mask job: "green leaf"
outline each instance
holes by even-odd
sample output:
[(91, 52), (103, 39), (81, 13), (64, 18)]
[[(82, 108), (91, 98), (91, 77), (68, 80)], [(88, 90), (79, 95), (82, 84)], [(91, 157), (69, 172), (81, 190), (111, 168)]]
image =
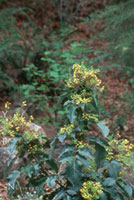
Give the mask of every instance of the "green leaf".
[(66, 177), (71, 184), (72, 182), (72, 185), (79, 185), (80, 184), (81, 176), (81, 168), (77, 160), (72, 160), (72, 162), (71, 162), (67, 165), (66, 172), (66, 176), (68, 177)]
[(58, 172), (58, 168), (57, 164), (54, 159), (49, 159), (51, 160), (46, 160), (47, 164), (49, 164), (50, 167), (54, 170), (55, 170), (56, 174)]
[(107, 143), (106, 139), (102, 138), (97, 138), (99, 137), (90, 136), (92, 137), (87, 137), (87, 141), (88, 140), (90, 144), (97, 144), (105, 148), (105, 146), (109, 146), (108, 141)]
[(133, 190), (131, 186), (127, 185), (126, 185), (124, 189), (128, 196), (131, 197), (132, 197)]
[(56, 71), (51, 71), (50, 74), (51, 77), (55, 79), (55, 81), (59, 81), (59, 73)]
[(67, 136), (65, 132), (64, 134), (58, 133), (58, 135), (57, 135), (60, 142), (63, 142), (66, 138)]
[(21, 171), (15, 170), (13, 171), (12, 171), (8, 177), (9, 182), (8, 180), (8, 186), (14, 188), (15, 190), (15, 186), (17, 182), (17, 180), (20, 176), (21, 173), (19, 172)]
[(103, 135), (103, 136), (107, 137), (109, 133), (109, 128), (102, 122), (98, 122), (97, 125), (100, 129)]
[(85, 108), (85, 105), (86, 104), (82, 103), (79, 105), (82, 110), (83, 112)]
[(64, 197), (65, 193), (65, 190), (61, 189), (63, 190), (60, 190), (60, 193), (59, 191), (55, 197), (55, 200), (60, 200)]
[(96, 151), (95, 154), (95, 161), (97, 165), (97, 168), (101, 167), (102, 160), (103, 162), (106, 154), (106, 152), (105, 148), (97, 144), (95, 146)]
[(9, 142), (9, 153), (11, 154), (16, 150), (16, 146), (18, 141), (22, 139), (20, 138), (16, 138), (18, 137), (14, 138)]
[(69, 152), (74, 152), (74, 145), (66, 144), (62, 147), (60, 154), (61, 157), (64, 153)]
[[(65, 107), (66, 105), (75, 103), (74, 100), (67, 100), (64, 104)], [(67, 97), (67, 94), (66, 95)]]
[(89, 158), (93, 157), (92, 156), (91, 151), (87, 148), (89, 147), (84, 147), (86, 148), (80, 148), (78, 149), (78, 153), (82, 156)]
[(53, 158), (52, 157), (52, 155), (54, 151), (57, 141), (57, 137), (58, 139), (57, 135), (52, 142), (50, 144), (49, 159)]
[(63, 200), (72, 200), (72, 197), (68, 195), (64, 196)]
[(59, 156), (59, 162), (64, 162), (62, 163), (69, 162), (74, 159), (74, 153), (70, 151), (71, 152), (66, 152), (63, 154)]
[(14, 159), (8, 160), (6, 168), (4, 172), (4, 176), (3, 180), (5, 181), (7, 177), (8, 172), (13, 163), (16, 158), (16, 156)]
[(57, 176), (53, 176), (55, 175), (51, 176), (46, 179), (46, 183), (49, 187), (53, 188), (55, 186), (56, 182)]
[(112, 186), (116, 183), (115, 179), (111, 178), (106, 178), (103, 183), (103, 186), (107, 187)]
[(119, 162), (113, 160), (113, 162), (112, 160), (108, 168), (108, 170), (109, 176), (116, 179), (118, 176), (119, 171), (121, 171), (121, 167), (122, 168)]
[(108, 200), (108, 199), (105, 193), (103, 192), (104, 193), (100, 194), (100, 200)]
[(72, 196), (77, 194), (77, 192), (73, 190), (69, 189), (68, 191), (67, 189), (67, 193)]
[(89, 161), (88, 161), (86, 157), (85, 159), (85, 157), (80, 155), (76, 155), (77, 160), (82, 164), (85, 166), (83, 167), (89, 168)]
[[(125, 199), (124, 199), (123, 195), (119, 192), (121, 191), (116, 190), (116, 188), (112, 187), (107, 187), (106, 189), (105, 187), (105, 192), (110, 194), (110, 200), (127, 200)], [(109, 195), (108, 194), (108, 196), (109, 196)]]
[(25, 171), (25, 174), (30, 178), (31, 178), (33, 174), (35, 176), (39, 173), (40, 169), (39, 164), (37, 163), (28, 162), (30, 163), (26, 166), (21, 168), (24, 173)]
[(132, 197), (133, 191), (132, 187), (128, 185), (126, 185), (126, 183), (122, 181), (118, 181), (117, 183), (121, 188), (124, 192), (126, 196), (127, 194), (128, 197)]
[(96, 109), (97, 111), (98, 109), (98, 101), (97, 94), (95, 92), (93, 95), (94, 105)]
[(39, 191), (42, 187), (43, 185), (43, 189), (45, 184), (46, 178), (44, 175), (39, 175), (41, 176), (33, 177), (29, 180), (31, 180), (31, 184), (37, 188), (38, 187)]
[(67, 116), (70, 122), (73, 123), (75, 121), (76, 117), (76, 106), (70, 105), (69, 107), (68, 105), (66, 112), (67, 112)]

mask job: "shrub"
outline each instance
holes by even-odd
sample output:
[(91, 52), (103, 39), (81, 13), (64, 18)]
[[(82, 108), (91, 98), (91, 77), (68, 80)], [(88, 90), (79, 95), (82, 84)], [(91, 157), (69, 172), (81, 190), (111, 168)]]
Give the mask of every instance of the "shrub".
[[(69, 41), (65, 43), (61, 40), (60, 41), (60, 36), (53, 35), (55, 36), (51, 42), (44, 41), (44, 48), (45, 50), (44, 55), (42, 58), (43, 65), (37, 66), (33, 64), (29, 65), (23, 69), (26, 75), (28, 82), (20, 86), (20, 92), (24, 94), (24, 99), (26, 99), (31, 106), (29, 108), (34, 110), (37, 109), (44, 111), (45, 108), (47, 116), (46, 119), (46, 123), (50, 122), (51, 123), (55, 123), (59, 122), (59, 115), (64, 113), (63, 103), (67, 96), (64, 91), (64, 80), (66, 79), (68, 72), (71, 68), (72, 65), (76, 60), (79, 64), (81, 59), (87, 61), (86, 53), (90, 50), (86, 47), (85, 43), (80, 41), (79, 44), (76, 40)], [(66, 37), (66, 32), (64, 32), (62, 36)], [(68, 47), (65, 49), (66, 44)], [(85, 44), (85, 47), (81, 46)], [(70, 33), (68, 30), (68, 34)]]
[[(13, 149), (18, 148), (18, 157), (22, 157), (27, 156), (27, 162), (17, 170), (11, 172), (11, 173), (8, 177), (9, 194), (10, 192), (11, 197), (17, 188), (17, 180), (20, 176), (21, 172), (25, 173), (27, 180), (27, 191), (30, 187), (34, 187), (36, 194), (41, 195), (46, 199), (80, 200), (85, 199), (90, 199), (94, 200), (99, 199), (103, 200), (120, 199), (131, 199), (133, 196), (133, 185), (127, 185), (120, 175), (122, 168), (121, 164), (117, 161), (113, 159), (107, 159), (107, 148), (110, 148), (106, 138), (109, 132), (108, 127), (102, 122), (100, 120), (99, 106), (97, 97), (99, 93), (103, 91), (104, 87), (101, 85), (101, 81), (97, 75), (99, 71), (92, 68), (88, 69), (83, 65), (75, 64), (73, 67), (73, 74), (69, 76), (69, 78), (66, 83), (66, 90), (68, 94), (68, 99), (64, 104), (66, 110), (65, 117), (66, 121), (64, 127), (62, 127), (56, 137), (52, 140), (46, 137), (38, 136), (37, 138), (33, 137), (30, 139), (24, 137), (25, 134), (20, 133), (20, 129), (15, 130), (13, 133), (15, 136), (11, 142), (9, 147)], [(52, 157), (57, 141), (58, 140), (64, 144), (60, 152), (58, 162)], [(89, 136), (93, 125), (98, 127), (102, 133), (102, 137)], [(40, 138), (45, 142), (40, 143)], [(47, 148), (49, 144), (49, 149)]]
[[(37, 54), (37, 53), (41, 52), (42, 42), (42, 36), (38, 37), (37, 36), (38, 31), (39, 33), (39, 28), (32, 21), (29, 14), (27, 14), (32, 12), (32, 10), (28, 8), (14, 8), (10, 7), (4, 9), (0, 11), (0, 22), (1, 26), (0, 29), (1, 33), (0, 50), (1, 54), (0, 55), (0, 76), (2, 80), (0, 84), (0, 89), (2, 93), (6, 93), (10, 94), (12, 98), (14, 93), (19, 90), (19, 85), (28, 81), (26, 76), (22, 69), (28, 65), (31, 61), (31, 59), (33, 63)], [(20, 14), (24, 19), (24, 21), (18, 28), (18, 21), (17, 19)]]
[(129, 0), (125, 1), (118, 1), (118, 3), (111, 0), (111, 4), (105, 7), (105, 9), (96, 15), (92, 15), (92, 19), (96, 22), (100, 21), (104, 23), (101, 27), (101, 30), (96, 34), (100, 37), (98, 39), (104, 40), (104, 45), (102, 49), (104, 49), (102, 51), (98, 52), (98, 60), (102, 60), (106, 59), (111, 65), (111, 67), (119, 67), (119, 69), (123, 69), (125, 73), (127, 72), (130, 76), (133, 71), (134, 60), (132, 55), (133, 49), (133, 36), (134, 32), (133, 32), (134, 6), (134, 1), (132, 0)]

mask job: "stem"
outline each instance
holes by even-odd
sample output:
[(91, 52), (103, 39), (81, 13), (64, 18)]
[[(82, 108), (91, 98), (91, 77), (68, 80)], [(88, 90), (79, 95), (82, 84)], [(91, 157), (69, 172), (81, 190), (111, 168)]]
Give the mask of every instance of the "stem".
[(17, 181), (18, 186), (22, 197), (23, 197), (23, 192), (20, 186), (20, 183)]

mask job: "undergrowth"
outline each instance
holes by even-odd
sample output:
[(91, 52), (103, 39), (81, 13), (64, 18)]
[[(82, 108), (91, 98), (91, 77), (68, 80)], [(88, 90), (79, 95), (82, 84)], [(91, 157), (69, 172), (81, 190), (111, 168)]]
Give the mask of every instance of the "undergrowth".
[[(4, 116), (1, 120), (3, 127), (1, 131), (1, 136), (5, 135), (9, 135), (13, 138), (10, 142), (9, 147), (11, 153), (16, 152), (14, 160), (20, 158), (25, 158), (25, 161), (21, 163), (18, 169), (11, 171), (7, 178), (9, 194), (13, 200), (16, 194), (20, 195), (17, 197), (22, 200), (27, 192), (35, 198), (39, 197), (40, 199), (75, 200), (90, 199), (94, 200), (98, 199), (107, 200), (116, 199), (125, 200), (132, 199), (134, 195), (132, 184), (127, 185), (122, 176), (122, 170), (126, 169), (125, 157), (129, 157), (134, 147), (128, 140), (113, 139), (109, 140), (107, 137), (109, 133), (108, 127), (100, 119), (98, 96), (100, 92), (103, 92), (104, 88), (100, 80), (97, 75), (99, 71), (92, 68), (86, 68), (84, 65), (74, 64), (68, 79), (65, 83), (65, 89), (68, 97), (64, 103), (65, 110), (64, 119), (64, 126), (60, 128), (59, 132), (53, 140), (47, 137), (27, 131), (27, 123), (31, 122), (27, 119), (19, 111), (11, 118), (6, 114), (9, 108), (9, 104), (4, 105), (7, 111), (3, 112)], [(60, 143), (62, 144), (62, 148), (60, 150), (58, 159), (53, 157), (53, 154), (56, 149), (56, 144)], [(98, 133), (101, 132), (102, 136), (90, 136), (89, 134), (94, 126), (98, 127)], [(26, 184), (23, 188), (19, 182), (21, 174), (25, 175)], [(8, 162), (8, 168), (10, 168), (12, 161)], [(26, 102), (23, 102), (23, 107), (26, 107)]]

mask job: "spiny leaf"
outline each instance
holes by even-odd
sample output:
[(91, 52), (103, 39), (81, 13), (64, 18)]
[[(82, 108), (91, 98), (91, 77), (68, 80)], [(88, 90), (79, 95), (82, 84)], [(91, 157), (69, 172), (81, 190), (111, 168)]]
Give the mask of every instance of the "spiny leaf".
[(102, 122), (98, 122), (97, 125), (100, 129), (102, 134), (103, 134), (103, 136), (107, 137), (109, 133), (109, 128)]
[(73, 123), (76, 118), (76, 106), (70, 105), (72, 106), (68, 106), (66, 112), (67, 112), (67, 116), (71, 123)]
[(66, 152), (60, 156), (59, 157), (59, 162), (64, 162), (62, 163), (69, 162), (74, 159), (74, 153), (70, 151), (71, 152)]
[(115, 179), (111, 178), (106, 178), (103, 183), (103, 186), (110, 187), (108, 186), (113, 186), (115, 183), (116, 182)]
[(89, 147), (84, 147), (86, 148), (79, 148), (78, 151), (79, 154), (85, 157), (89, 157), (88, 158), (92, 157), (91, 151), (87, 148)]
[(67, 180), (68, 178), (69, 182), (73, 183), (71, 184), (73, 185), (79, 185), (80, 184), (81, 174), (80, 176), (81, 172), (81, 168), (77, 160), (73, 160), (73, 161), (69, 163), (66, 169)]

